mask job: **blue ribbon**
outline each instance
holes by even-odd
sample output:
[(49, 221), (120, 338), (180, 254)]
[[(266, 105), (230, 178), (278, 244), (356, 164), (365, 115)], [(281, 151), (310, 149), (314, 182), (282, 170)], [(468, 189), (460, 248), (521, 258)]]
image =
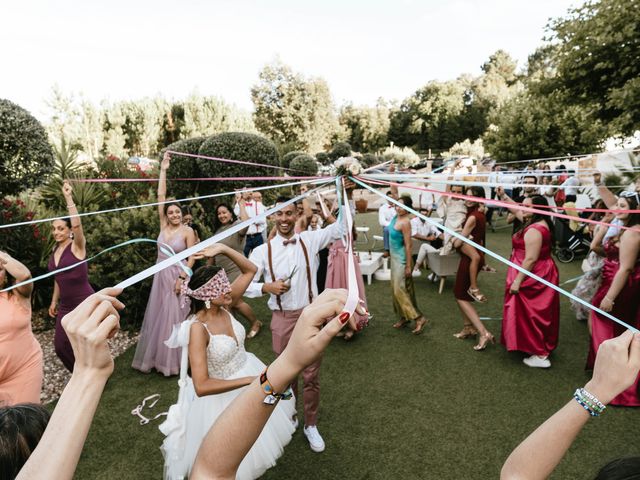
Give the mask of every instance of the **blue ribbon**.
[(387, 196), (355, 178), (349, 177), (351, 180), (378, 195), (399, 206), (409, 212), (428, 222), (431, 225), (457, 238), (501, 262), (538, 281), (567, 297), (630, 330), (635, 333), (640, 333), (640, 331), (599, 308), (594, 306), (582, 299), (564, 290), (559, 287), (495, 253), (471, 240), (423, 215), (398, 201)]
[[(58, 269), (36, 277), (17, 283), (2, 290), (0, 290), (0, 293), (12, 290), (20, 287), (55, 275), (72, 269), (89, 262), (106, 253), (125, 246), (137, 243), (155, 243), (159, 245), (159, 249), (166, 255), (170, 257), (176, 254), (172, 247), (156, 240), (143, 238), (141, 239), (132, 239), (110, 247), (102, 251), (91, 257), (87, 258), (72, 265)], [(190, 276), (192, 273), (191, 269), (182, 263), (180, 263), (180, 267)]]

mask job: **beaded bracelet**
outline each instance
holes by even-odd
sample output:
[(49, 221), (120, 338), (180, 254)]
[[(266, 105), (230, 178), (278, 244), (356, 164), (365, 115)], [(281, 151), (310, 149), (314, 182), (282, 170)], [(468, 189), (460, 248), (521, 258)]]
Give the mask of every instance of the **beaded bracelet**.
[(574, 398), (591, 416), (595, 417), (599, 416), (605, 410), (606, 406), (600, 402), (597, 398), (588, 392), (583, 388), (577, 388), (574, 394)]
[(293, 395), (291, 388), (292, 387), (288, 387), (286, 391), (282, 393), (275, 393), (273, 387), (270, 383), (267, 377), (268, 366), (263, 372), (260, 377), (260, 381), (261, 387), (266, 396), (262, 403), (269, 405), (274, 405), (279, 400), (287, 400), (291, 399)]

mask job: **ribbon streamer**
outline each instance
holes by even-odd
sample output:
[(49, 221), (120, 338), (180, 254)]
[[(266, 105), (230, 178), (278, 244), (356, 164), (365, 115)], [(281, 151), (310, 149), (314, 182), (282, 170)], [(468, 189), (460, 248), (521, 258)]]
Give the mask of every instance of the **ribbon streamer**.
[[(47, 273), (21, 282), (19, 282), (0, 291), (0, 293), (12, 290), (41, 280), (72, 269), (89, 262), (113, 250), (129, 245), (137, 243), (155, 243), (159, 245), (162, 252), (169, 257), (174, 256), (175, 253), (171, 246), (155, 240), (142, 238), (143, 239), (132, 239), (110, 247), (101, 251), (95, 255), (68, 266)], [(180, 262), (180, 266), (188, 275), (192, 274), (191, 269)]]
[(354, 182), (388, 201), (393, 203), (420, 218), (426, 221), (431, 225), (446, 233), (457, 238), (501, 262), (538, 281), (567, 297), (632, 331), (635, 333), (640, 333), (640, 331), (599, 308), (594, 306), (546, 280), (540, 277), (484, 247), (452, 230), (447, 227), (436, 222), (402, 203), (379, 192), (370, 186), (355, 178), (350, 177)]
[(252, 224), (257, 220), (263, 219), (276, 212), (286, 206), (292, 204), (306, 197), (306, 192), (283, 203), (277, 205), (259, 215), (248, 219), (228, 229), (174, 255), (124, 280), (116, 285), (115, 288), (120, 288), (124, 289), (149, 277), (160, 271), (173, 265), (179, 261), (183, 260), (207, 247), (212, 245), (247, 227)]
[(355, 265), (355, 254), (353, 250), (353, 240), (352, 236), (353, 226), (353, 220), (346, 191), (341, 183), (342, 177), (336, 177), (336, 192), (339, 198), (343, 201), (339, 203), (340, 207), (337, 222), (343, 221), (343, 214), (346, 222), (345, 237), (343, 240), (348, 261), (348, 294), (343, 311), (349, 314), (349, 318), (352, 317), (359, 303), (359, 297), (358, 282)]
[(172, 155), (206, 159), (211, 160), (227, 163), (230, 163), (246, 165), (275, 169), (285, 171), (294, 171), (301, 172), (303, 171), (278, 166), (268, 165), (263, 164), (255, 162), (236, 160), (208, 156), (197, 154), (193, 154), (174, 151), (167, 150), (166, 152)]
[[(253, 177), (213, 177), (191, 178), (172, 178), (167, 180), (174, 181), (276, 181), (299, 180), (304, 180), (326, 178), (322, 176), (297, 176), (275, 177), (271, 176), (257, 177), (251, 176)], [(135, 182), (158, 182), (160, 178), (97, 178), (93, 179), (89, 178), (83, 179), (72, 179), (71, 181), (79, 183), (112, 183)]]
[[(132, 209), (149, 207), (173, 203), (180, 203), (203, 199), (220, 197), (230, 195), (235, 195), (236, 191), (219, 193), (179, 199), (166, 200), (162, 202), (156, 202), (131, 206), (115, 208), (92, 212), (85, 212), (74, 215), (67, 215), (42, 219), (38, 219), (34, 220), (0, 225), (0, 229), (41, 223), (67, 219), (73, 217), (82, 217), (95, 215), (105, 213), (110, 213)], [(314, 184), (326, 182), (326, 178), (321, 179), (291, 182), (279, 185), (272, 185), (253, 188), (253, 191), (258, 191), (299, 185), (304, 184)]]
[[(386, 185), (402, 186), (404, 188), (419, 190), (430, 192), (436, 192), (449, 197), (472, 201), (478, 203), (489, 204), (510, 209), (520, 210), (526, 212), (535, 213), (565, 219), (582, 223), (587, 223), (609, 227), (614, 227), (623, 230), (631, 230), (636, 228), (621, 225), (617, 225), (605, 222), (548, 211), (544, 211), (537, 208), (528, 207), (515, 203), (511, 203), (498, 200), (453, 193), (451, 192), (443, 192), (412, 185), (402, 185), (392, 182), (379, 181), (378, 184), (382, 183)], [(610, 210), (610, 212), (625, 212), (638, 213), (638, 210), (625, 211), (617, 210)]]

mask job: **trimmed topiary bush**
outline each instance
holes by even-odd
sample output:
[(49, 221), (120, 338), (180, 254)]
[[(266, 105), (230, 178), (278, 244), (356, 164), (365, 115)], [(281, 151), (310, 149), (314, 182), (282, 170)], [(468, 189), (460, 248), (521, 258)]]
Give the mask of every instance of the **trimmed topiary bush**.
[[(274, 166), (279, 166), (279, 160), (277, 150), (273, 142), (261, 136), (249, 133), (227, 132), (209, 137), (200, 147), (199, 153), (206, 156), (245, 161)], [(275, 169), (202, 159), (198, 159), (198, 165), (204, 177), (235, 177), (258, 176), (281, 176), (281, 172)], [(205, 194), (242, 188), (247, 183), (257, 186), (266, 182), (223, 181), (224, 182), (208, 182), (200, 189), (199, 194)]]
[(330, 158), (328, 153), (324, 152), (318, 152), (315, 157), (316, 157), (316, 161), (325, 166), (330, 164), (331, 162), (331, 158)]
[(290, 165), (293, 159), (300, 155), (302, 155), (306, 153), (302, 151), (291, 151), (282, 156), (281, 162), (281, 166), (285, 168), (290, 168)]
[(318, 164), (316, 160), (310, 155), (306, 154), (302, 154), (295, 157), (291, 162), (290, 167), (293, 171), (292, 174), (297, 175), (305, 175), (312, 176), (317, 175), (318, 171)]
[[(199, 178), (203, 176), (197, 158), (172, 155), (170, 168), (167, 173), (167, 190), (169, 195), (176, 198), (185, 198), (197, 196), (203, 182), (189, 181), (171, 181), (172, 178)], [(207, 138), (203, 136), (180, 140), (169, 145), (161, 151), (159, 160), (161, 160), (167, 150), (187, 153), (192, 154), (198, 154), (200, 148)]]
[(14, 103), (4, 99), (0, 99), (0, 197), (17, 194), (23, 190), (36, 187), (42, 183), (53, 169), (54, 165), (54, 154), (43, 127), (28, 111)]
[(351, 145), (346, 142), (337, 142), (329, 153), (329, 156), (333, 162), (334, 161), (342, 157), (347, 157), (351, 156)]

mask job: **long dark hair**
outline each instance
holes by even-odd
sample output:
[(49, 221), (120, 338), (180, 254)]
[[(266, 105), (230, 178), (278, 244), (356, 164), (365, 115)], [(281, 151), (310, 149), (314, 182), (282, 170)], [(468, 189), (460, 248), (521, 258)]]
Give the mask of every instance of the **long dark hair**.
[(218, 216), (218, 212), (221, 207), (225, 208), (230, 212), (231, 216), (231, 223), (237, 222), (237, 216), (232, 208), (226, 203), (220, 203), (215, 206), (214, 213), (213, 221), (214, 233), (224, 226), (219, 220)]
[[(191, 290), (195, 290), (206, 283), (222, 269), (220, 266), (212, 265), (206, 265), (195, 270), (189, 281), (188, 286)], [(201, 310), (205, 309), (205, 302), (199, 299), (191, 298), (190, 314), (194, 314)]]
[(163, 209), (165, 217), (167, 214), (168, 208), (172, 206), (177, 206), (181, 211), (181, 215), (182, 213), (182, 208), (179, 202), (176, 202), (174, 201), (169, 203), (164, 204), (164, 205)]
[(620, 458), (612, 461), (603, 467), (600, 470), (594, 480), (628, 480), (640, 478), (640, 457), (634, 457)]
[[(621, 192), (620, 197), (625, 199), (629, 205), (629, 210), (637, 210), (640, 205), (640, 194), (634, 192)], [(630, 213), (627, 221), (625, 224), (626, 228), (640, 224), (640, 213)], [(625, 193), (628, 193), (629, 196), (625, 195)]]
[[(548, 228), (551, 235), (551, 241), (553, 245), (554, 225), (551, 219), (551, 216), (547, 214), (549, 211), (549, 209), (540, 209), (533, 213), (531, 218), (522, 224), (520, 230), (522, 231), (531, 225), (540, 221), (544, 221)], [(536, 206), (549, 206), (547, 199), (541, 195), (535, 195), (531, 197), (532, 207), (530, 207), (535, 209)]]
[(49, 422), (50, 414), (47, 409), (40, 405), (26, 403), (0, 408), (0, 478), (7, 479), (14, 479), (38, 444)]

